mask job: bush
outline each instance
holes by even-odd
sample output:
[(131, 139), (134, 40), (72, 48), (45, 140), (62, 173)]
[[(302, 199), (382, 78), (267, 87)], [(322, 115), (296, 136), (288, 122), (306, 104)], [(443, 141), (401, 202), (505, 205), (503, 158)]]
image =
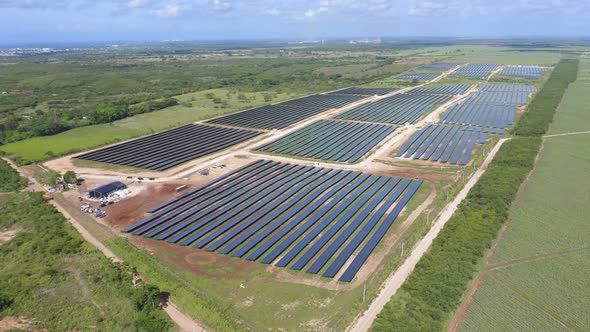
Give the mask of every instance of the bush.
[(4, 192), (15, 191), (25, 188), (29, 181), (25, 178), (20, 176), (18, 172), (11, 167), (6, 161), (0, 159), (0, 191)]

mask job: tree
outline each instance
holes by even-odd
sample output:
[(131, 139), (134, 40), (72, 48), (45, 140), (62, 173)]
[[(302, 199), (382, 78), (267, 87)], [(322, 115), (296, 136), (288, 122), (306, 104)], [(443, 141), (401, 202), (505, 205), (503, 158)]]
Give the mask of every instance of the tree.
[(66, 172), (63, 177), (64, 181), (69, 184), (77, 184), (78, 180), (75, 172), (70, 170)]

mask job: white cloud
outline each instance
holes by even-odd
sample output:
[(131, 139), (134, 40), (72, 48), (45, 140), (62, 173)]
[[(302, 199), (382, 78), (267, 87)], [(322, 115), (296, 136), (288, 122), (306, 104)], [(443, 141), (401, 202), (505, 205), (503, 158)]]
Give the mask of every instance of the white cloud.
[(169, 4), (159, 9), (152, 10), (151, 13), (157, 16), (166, 18), (175, 17), (179, 16), (183, 11), (187, 9), (187, 7), (179, 5), (173, 4)]
[(144, 7), (151, 4), (153, 2), (150, 0), (131, 0), (127, 2), (127, 6), (130, 8), (139, 8)]
[(210, 3), (213, 10), (217, 11), (226, 12), (232, 10), (232, 5), (231, 3), (227, 1), (217, 0), (211, 0)]
[(320, 7), (316, 9), (309, 9), (304, 12), (304, 16), (310, 18), (312, 18), (324, 12), (328, 12), (328, 8), (326, 7)]
[(411, 16), (432, 17), (443, 16), (453, 12), (457, 12), (461, 10), (461, 4), (459, 1), (451, 0), (429, 0), (427, 1), (420, 1), (416, 3), (413, 7), (411, 7), (408, 13)]

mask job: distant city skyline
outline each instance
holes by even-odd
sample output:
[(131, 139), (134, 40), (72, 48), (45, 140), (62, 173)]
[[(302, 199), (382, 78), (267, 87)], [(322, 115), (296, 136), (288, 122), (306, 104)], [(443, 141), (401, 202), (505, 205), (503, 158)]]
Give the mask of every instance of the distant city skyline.
[(283, 40), (302, 39), (310, 40), (355, 37), (419, 37), (437, 36), (460, 37), (535, 37), (588, 36), (590, 32), (590, 1), (556, 0), (499, 0), (495, 1), (437, 0), (322, 0), (318, 1), (238, 0), (118, 0), (72, 0), (0, 0), (0, 44), (16, 44), (58, 42), (145, 41), (170, 40), (279, 39)]

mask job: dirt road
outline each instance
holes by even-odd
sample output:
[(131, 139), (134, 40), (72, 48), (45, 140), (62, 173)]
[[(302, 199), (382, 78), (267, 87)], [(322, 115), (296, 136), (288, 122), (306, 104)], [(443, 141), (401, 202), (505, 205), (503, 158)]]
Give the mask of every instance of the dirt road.
[(404, 262), (385, 282), (377, 297), (371, 304), (367, 310), (352, 323), (348, 330), (354, 332), (368, 331), (379, 313), (401, 286), (409, 276), (420, 259), (429, 248), (440, 231), (451, 217), (460, 203), (467, 195), (470, 190), (485, 171), (502, 144), (510, 138), (502, 138), (494, 147), (489, 154), (484, 162), (468, 181), (464, 187), (458, 194), (455, 199), (448, 204), (441, 212), (438, 218), (424, 238), (417, 243), (410, 255)]
[[(109, 248), (105, 246), (89, 232), (74, 218), (68, 213), (66, 209), (54, 200), (49, 201), (68, 221), (80, 234), (86, 241), (90, 243), (102, 252), (107, 257), (116, 262), (122, 262), (122, 260), (112, 252)], [(176, 324), (180, 332), (199, 332), (206, 331), (203, 326), (178, 310), (170, 301), (164, 310)], [(31, 186), (31, 190), (44, 192), (44, 188), (33, 178), (29, 178), (29, 181), (34, 184)], [(23, 174), (11, 160), (3, 158), (5, 160), (16, 170)]]

